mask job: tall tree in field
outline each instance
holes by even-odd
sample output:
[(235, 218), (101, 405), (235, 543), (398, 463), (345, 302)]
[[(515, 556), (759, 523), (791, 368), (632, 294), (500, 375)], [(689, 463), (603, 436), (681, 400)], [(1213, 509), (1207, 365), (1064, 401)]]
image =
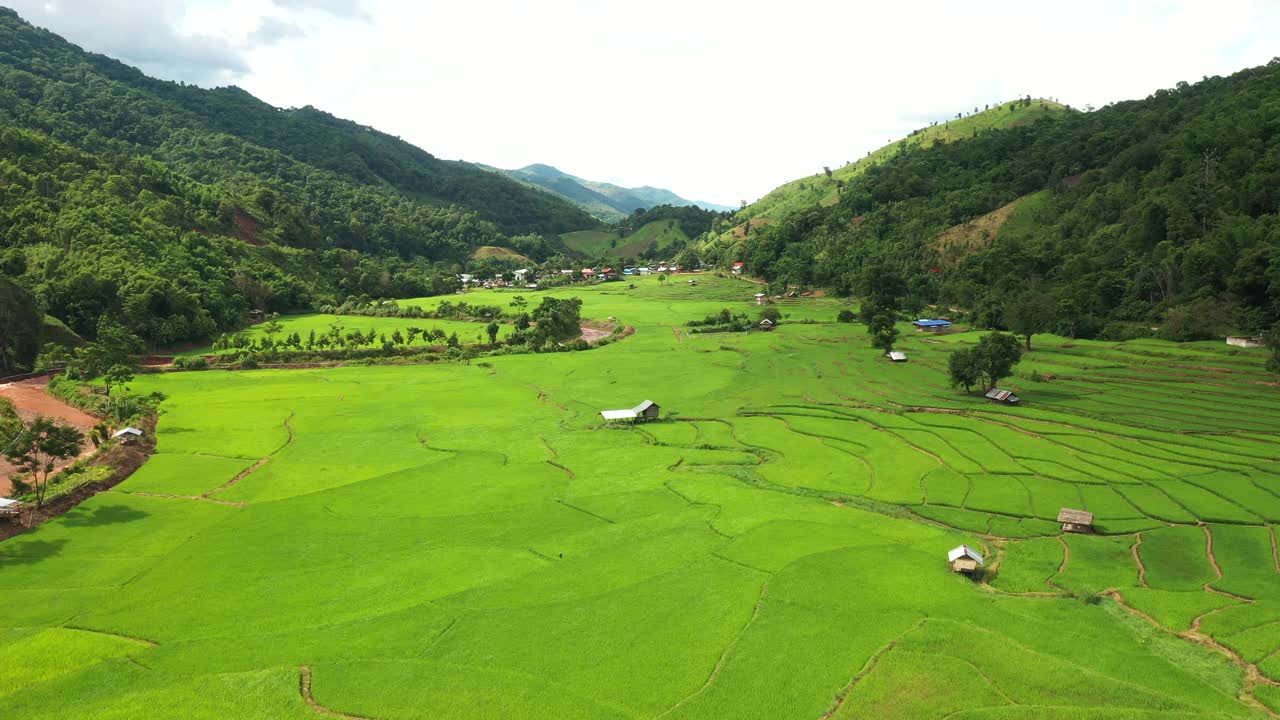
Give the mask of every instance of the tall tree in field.
[(500, 328), (497, 322), (491, 322), (486, 327), (486, 332), (488, 336), (490, 345), (495, 345)]
[(21, 472), (30, 476), (33, 490), (35, 494), (37, 508), (42, 508), (47, 492), (48, 480), (58, 461), (68, 459), (78, 454), (83, 444), (84, 437), (80, 431), (73, 427), (61, 424), (50, 418), (38, 416), (26, 425), (4, 453), (5, 457)]
[(948, 359), (948, 367), (950, 380), (953, 387), (963, 387), (966, 393), (981, 380), (981, 373), (976, 352), (971, 348), (964, 348), (952, 352)]
[(995, 388), (1001, 380), (1012, 375), (1013, 367), (1020, 362), (1022, 352), (1016, 337), (1007, 333), (993, 332), (982, 337), (974, 349), (977, 365), (988, 389)]
[(868, 333), (872, 339), (872, 345), (883, 350), (886, 354), (892, 351), (898, 337), (899, 333), (892, 316), (884, 313), (876, 315), (868, 325)]
[(1013, 332), (1024, 337), (1026, 350), (1032, 351), (1031, 339), (1034, 334), (1046, 332), (1052, 328), (1056, 318), (1057, 305), (1052, 297), (1046, 293), (1036, 290), (1029, 290), (1017, 296), (1004, 310), (1004, 324)]

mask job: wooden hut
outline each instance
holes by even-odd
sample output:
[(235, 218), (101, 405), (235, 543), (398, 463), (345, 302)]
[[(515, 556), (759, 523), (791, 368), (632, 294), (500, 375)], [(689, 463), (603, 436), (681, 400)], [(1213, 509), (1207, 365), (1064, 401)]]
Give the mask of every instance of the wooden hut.
[(1066, 508), (1061, 508), (1057, 518), (1058, 522), (1062, 523), (1063, 532), (1084, 533), (1090, 533), (1093, 529), (1094, 517), (1092, 513), (1081, 510)]
[(907, 357), (905, 353), (900, 351), (890, 351), (886, 356), (893, 362), (907, 362)]
[(985, 394), (985, 397), (995, 403), (1012, 405), (1020, 403), (1020, 398), (1015, 394), (1010, 391), (996, 388), (993, 388)]
[(769, 319), (766, 318), (761, 320), (758, 327), (762, 331), (772, 331), (775, 327), (775, 323)]
[(984, 564), (983, 555), (966, 545), (960, 545), (948, 552), (948, 563), (951, 571), (961, 573), (972, 573)]
[(0, 519), (17, 519), (20, 515), (22, 508), (22, 503), (16, 500), (0, 497)]
[(112, 438), (119, 441), (123, 444), (127, 445), (132, 444), (142, 437), (144, 433), (139, 429), (131, 427), (126, 427), (113, 434)]
[(919, 319), (913, 322), (913, 325), (918, 332), (932, 332), (939, 333), (947, 331), (952, 328), (952, 322), (944, 319)]

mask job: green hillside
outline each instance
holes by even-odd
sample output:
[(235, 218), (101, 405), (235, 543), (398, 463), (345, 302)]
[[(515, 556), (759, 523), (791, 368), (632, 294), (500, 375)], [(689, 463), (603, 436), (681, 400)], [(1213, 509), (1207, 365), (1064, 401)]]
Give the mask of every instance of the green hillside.
[[(116, 61), (88, 53), (0, 8), (0, 271), (34, 295), (40, 310), (64, 321), (77, 334), (92, 335), (100, 316), (115, 316), (152, 345), (204, 338), (242, 323), (247, 310), (296, 311), (358, 295), (405, 297), (453, 290), (457, 268), (477, 246), (518, 245), (522, 254), (546, 257), (559, 250), (541, 237), (599, 223), (565, 201), (464, 164), (442, 161), (400, 140), (310, 108), (276, 109), (235, 88), (209, 90), (151, 79)], [(17, 365), (30, 365), (29, 351)]]
[(611, 257), (627, 260), (634, 259), (645, 254), (664, 250), (679, 242), (688, 242), (689, 236), (683, 229), (680, 220), (657, 220), (647, 223), (634, 232), (626, 233), (618, 231), (581, 231), (560, 235), (567, 248), (586, 258)]
[(823, 172), (783, 184), (736, 214), (735, 222), (740, 223), (749, 218), (761, 218), (776, 221), (795, 211), (817, 205), (830, 206), (839, 201), (839, 184), (848, 182), (862, 173), (870, 166), (884, 162), (907, 149), (927, 148), (935, 144), (971, 139), (975, 134), (1025, 125), (1047, 115), (1055, 115), (1067, 111), (1063, 105), (1043, 99), (1032, 99), (1029, 104), (1019, 101), (1001, 104), (990, 109), (921, 129), (900, 141), (886, 145), (853, 162), (833, 169), (830, 178)]
[(1280, 322), (1280, 134), (1268, 120), (1280, 110), (1280, 59), (1267, 65), (1155, 92), (1146, 99), (1117, 103), (1090, 113), (1029, 112), (1030, 122), (954, 142), (909, 144), (849, 176), (836, 203), (798, 209), (736, 241), (703, 246), (703, 259), (720, 264), (743, 259), (751, 272), (781, 284), (827, 288), (840, 293), (861, 292), (890, 280), (891, 302), (910, 312), (935, 304), (987, 328), (1023, 326), (1081, 337), (1124, 338), (1157, 332), (1171, 340), (1205, 339), (1238, 333), (1259, 334)]

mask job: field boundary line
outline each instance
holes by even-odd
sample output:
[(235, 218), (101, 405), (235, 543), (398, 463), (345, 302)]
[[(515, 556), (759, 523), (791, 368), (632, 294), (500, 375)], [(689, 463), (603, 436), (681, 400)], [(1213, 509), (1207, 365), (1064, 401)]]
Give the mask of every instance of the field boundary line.
[(1272, 550), (1273, 560), (1277, 573), (1280, 573), (1280, 548), (1277, 547), (1277, 540), (1275, 526), (1273, 525), (1268, 525)]
[(1146, 578), (1146, 568), (1141, 558), (1140, 552), (1140, 548), (1142, 541), (1142, 532), (1140, 531), (1135, 533), (1135, 541), (1131, 548), (1131, 552), (1137, 566), (1139, 583), (1142, 588), (1150, 588)]
[(856, 673), (834, 698), (834, 702), (828, 711), (821, 716), (819, 720), (830, 720), (839, 710), (849, 695), (860, 681), (873, 671), (883, 657), (895, 648), (906, 636), (922, 627), (928, 622), (928, 618), (923, 618), (914, 625), (904, 631), (874, 653), (866, 662), (860, 671)]
[(766, 578), (762, 583), (760, 591), (751, 616), (748, 619), (725, 647), (705, 682), (699, 689), (683, 698), (655, 717), (656, 720), (669, 714), (703, 693), (715, 682), (728, 660), (731, 653), (736, 647), (741, 639), (759, 616), (768, 592), (769, 578)]
[(229, 501), (203, 496), (170, 494), (160, 493), (124, 491), (111, 489), (109, 490), (101, 491), (105, 494), (117, 494), (142, 497), (189, 500), (207, 502), (225, 506), (242, 508), (246, 506), (246, 503)]
[(1064, 573), (1069, 564), (1070, 558), (1070, 547), (1063, 536), (1059, 535), (1056, 539), (1063, 548), (1063, 558), (1055, 575), (1046, 580), (1046, 584), (1052, 586), (1052, 579), (1059, 576)]
[[(270, 459), (293, 443), (295, 439), (295, 432), (292, 421), (297, 411), (291, 411), (283, 423), (288, 435), (285, 443), (258, 460), (252, 465), (239, 473), (229, 481), (203, 494), (201, 498), (212, 500), (212, 495), (234, 486), (265, 465)], [(239, 503), (242, 507), (245, 503)]]
[(299, 688), (301, 696), (307, 705), (316, 712), (329, 717), (342, 718), (348, 720), (373, 720), (367, 716), (348, 714), (333, 710), (317, 702), (314, 698), (312, 690), (312, 669), (308, 666), (301, 666), (299, 670), (300, 676)]
[(64, 624), (58, 627), (65, 629), (111, 637), (131, 641), (149, 647), (159, 647), (159, 643), (145, 638), (107, 631), (94, 629), (76, 625), (68, 624)]
[(1213, 537), (1208, 523), (1201, 526), (1205, 535), (1206, 545), (1206, 556), (1216, 575), (1216, 579), (1221, 580), (1223, 577), (1223, 573), (1216, 559), (1213, 544)]

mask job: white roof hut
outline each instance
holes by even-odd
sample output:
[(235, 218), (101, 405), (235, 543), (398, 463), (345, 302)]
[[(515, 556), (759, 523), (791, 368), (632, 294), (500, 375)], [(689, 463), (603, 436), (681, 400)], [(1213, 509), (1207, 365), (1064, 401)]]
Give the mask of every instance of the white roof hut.
[(1092, 531), (1094, 520), (1094, 515), (1087, 511), (1068, 508), (1061, 508), (1057, 519), (1062, 525), (1064, 532), (1085, 533)]
[(127, 427), (120, 430), (113, 434), (112, 437), (116, 439), (133, 437), (131, 438), (138, 438), (143, 436), (143, 431), (139, 429), (131, 427)]
[(13, 499), (0, 497), (0, 517), (16, 517), (19, 513), (22, 507), (22, 502)]
[(887, 354), (890, 360), (894, 362), (907, 362), (907, 357), (905, 353), (900, 351), (892, 351)]
[(1020, 402), (1020, 398), (1015, 394), (1008, 390), (1004, 390), (996, 388), (993, 388), (985, 394), (985, 397), (996, 403), (1007, 404), (1016, 404)]
[(983, 555), (967, 545), (960, 545), (948, 552), (948, 563), (953, 572), (971, 573), (983, 565), (984, 561)]
[(600, 413), (603, 418), (610, 421), (621, 420), (655, 419), (659, 416), (660, 408), (657, 404), (650, 400), (646, 400), (633, 408), (614, 410), (605, 410)]

